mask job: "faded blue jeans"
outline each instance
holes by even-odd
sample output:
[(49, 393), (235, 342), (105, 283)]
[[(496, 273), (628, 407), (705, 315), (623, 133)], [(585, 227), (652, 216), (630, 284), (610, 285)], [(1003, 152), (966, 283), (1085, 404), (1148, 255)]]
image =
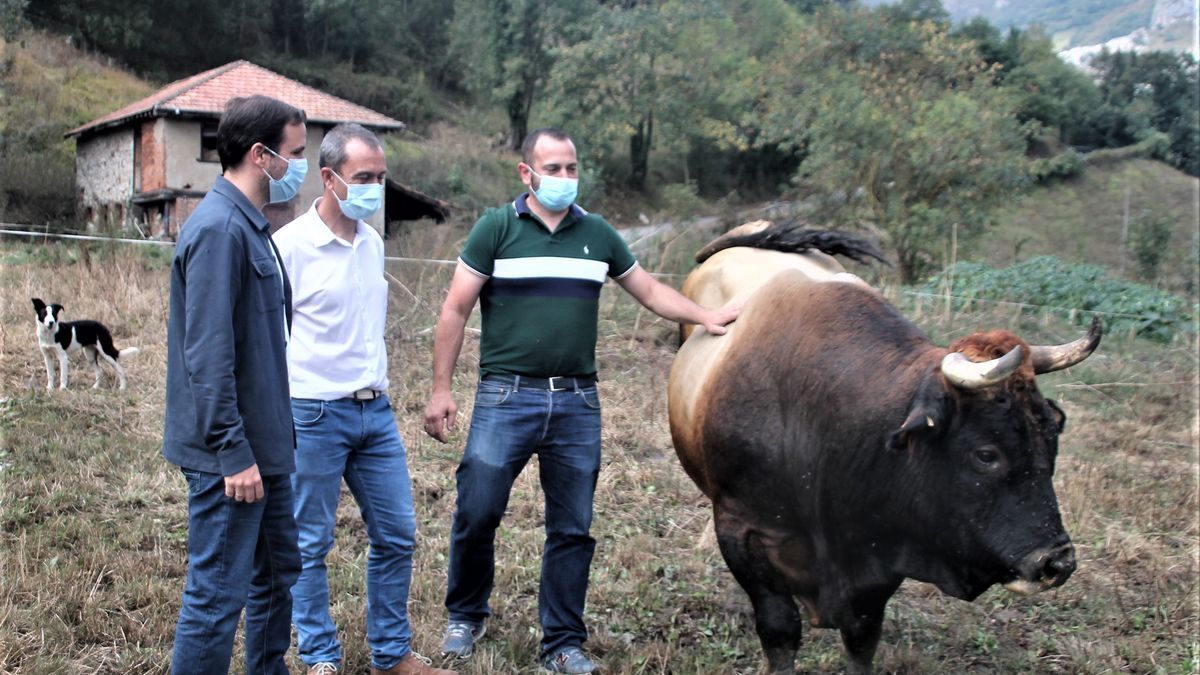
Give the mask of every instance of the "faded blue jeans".
[(542, 389), (513, 387), (512, 378), (485, 377), (478, 386), (466, 448), (457, 472), (457, 503), (453, 520), (446, 603), (450, 620), (480, 624), (490, 613), (488, 602), (494, 583), (494, 536), (506, 509), (512, 484), (534, 452), (539, 456), (540, 480), (545, 500), (545, 541), (542, 560), (539, 596), (539, 617), (543, 629), (542, 648), (543, 657), (568, 646), (581, 646), (588, 636), (583, 618), (590, 566), (596, 543), (590, 535), (595, 488), (600, 466), (600, 402), (595, 387), (554, 392)]
[(366, 575), (367, 633), (374, 667), (387, 670), (409, 654), (412, 636), (407, 610), (416, 530), (416, 521), (405, 451), (386, 395), (369, 401), (292, 399), (293, 420), (297, 435), (296, 472), (292, 475), (302, 572), (292, 591), (293, 605), (292, 620), (297, 630), (299, 655), (307, 666), (327, 661), (341, 667), (342, 651), (331, 616), (326, 557), (334, 542), (336, 515), (343, 478), (358, 504), (367, 533), (369, 545)]
[(263, 476), (264, 498), (253, 503), (238, 502), (225, 495), (224, 476), (183, 468), (188, 485), (188, 563), (186, 581), (174, 642), (171, 672), (177, 675), (189, 674), (204, 675), (228, 672), (239, 618), (245, 607), (245, 671), (251, 675), (284, 675), (289, 672), (284, 658), (290, 644), (291, 588), (299, 571), (291, 478), (287, 475)]

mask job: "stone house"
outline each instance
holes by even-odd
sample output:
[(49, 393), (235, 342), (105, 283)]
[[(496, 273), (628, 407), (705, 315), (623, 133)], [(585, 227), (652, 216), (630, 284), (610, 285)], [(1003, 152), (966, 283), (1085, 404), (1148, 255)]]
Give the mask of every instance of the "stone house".
[[(105, 222), (134, 226), (147, 237), (173, 238), (182, 224), (222, 171), (216, 149), (217, 124), (226, 104), (231, 98), (259, 93), (274, 97), (305, 110), (307, 118), (309, 172), (298, 196), (289, 202), (263, 209), (275, 229), (308, 208), (323, 190), (317, 169), (319, 145), (327, 129), (341, 122), (356, 122), (380, 134), (402, 130), (406, 125), (383, 114), (320, 91), (242, 59), (167, 85), (149, 96), (65, 133), (76, 140), (76, 171), (77, 205), (83, 220), (90, 225)], [(449, 205), (388, 179), (384, 207), (369, 223), (384, 233), (388, 222), (426, 217), (441, 221), (447, 216)]]

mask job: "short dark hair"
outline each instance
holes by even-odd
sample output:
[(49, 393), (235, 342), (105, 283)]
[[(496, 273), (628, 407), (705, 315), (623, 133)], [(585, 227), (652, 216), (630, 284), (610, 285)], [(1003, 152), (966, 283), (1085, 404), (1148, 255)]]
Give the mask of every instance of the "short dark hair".
[(233, 98), (227, 104), (217, 129), (217, 149), (223, 171), (240, 166), (246, 154), (253, 145), (260, 142), (278, 153), (285, 127), (290, 124), (306, 124), (306, 116), (303, 110), (273, 98), (261, 95), (254, 96)]
[(569, 135), (562, 129), (555, 127), (546, 127), (534, 131), (528, 134), (521, 146), (522, 157), (522, 161), (528, 165), (532, 166), (532, 153), (539, 139), (545, 135), (555, 140), (564, 141), (573, 141)]
[(374, 133), (357, 123), (343, 123), (335, 126), (325, 135), (321, 143), (319, 153), (319, 167), (329, 167), (340, 173), (342, 166), (347, 159), (346, 147), (350, 140), (357, 139), (374, 149), (383, 149), (382, 143)]

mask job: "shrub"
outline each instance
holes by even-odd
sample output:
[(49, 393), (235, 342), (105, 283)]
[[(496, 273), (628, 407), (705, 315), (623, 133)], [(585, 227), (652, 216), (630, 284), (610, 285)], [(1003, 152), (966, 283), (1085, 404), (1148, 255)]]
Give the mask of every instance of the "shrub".
[(1144, 212), (1131, 223), (1128, 243), (1141, 280), (1152, 283), (1157, 279), (1161, 263), (1166, 255), (1174, 224), (1168, 218), (1149, 212)]
[(1055, 179), (1068, 178), (1076, 175), (1082, 170), (1084, 163), (1082, 156), (1072, 148), (1052, 157), (1037, 159), (1030, 163), (1030, 173), (1032, 178), (1039, 183), (1044, 183)]
[[(1025, 310), (1031, 314), (1048, 309), (1082, 325), (1089, 321), (1088, 312), (1101, 313), (1110, 332), (1128, 331), (1158, 342), (1170, 342), (1178, 332), (1192, 329), (1197, 310), (1180, 297), (1143, 285), (1113, 278), (1102, 268), (1090, 265), (1072, 265), (1052, 256), (1039, 256), (1006, 268), (996, 269), (978, 262), (960, 262), (952, 268), (954, 305), (957, 310), (965, 309), (973, 300), (990, 300), (1029, 304)], [(932, 278), (922, 290), (932, 293), (942, 292), (946, 280), (944, 275)]]

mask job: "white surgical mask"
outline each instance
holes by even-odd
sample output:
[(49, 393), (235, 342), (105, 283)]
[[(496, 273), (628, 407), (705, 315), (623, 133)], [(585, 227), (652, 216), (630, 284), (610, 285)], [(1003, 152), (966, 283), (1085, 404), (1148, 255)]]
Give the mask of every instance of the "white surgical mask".
[[(347, 187), (347, 196), (346, 200), (338, 199), (340, 209), (345, 216), (352, 220), (364, 220), (372, 216), (383, 205), (383, 183), (349, 184), (338, 173), (331, 170), (332, 174)], [(334, 192), (335, 199), (338, 196)]]
[(539, 203), (552, 212), (557, 212), (565, 210), (573, 204), (577, 196), (578, 186), (578, 179), (565, 178), (550, 176), (543, 176), (530, 169), (531, 174), (537, 176), (540, 180), (540, 185), (534, 194)]
[(264, 168), (263, 170), (270, 180), (269, 189), (269, 203), (275, 203), (286, 202), (295, 197), (305, 179), (308, 168), (308, 162), (306, 158), (287, 159), (264, 145), (270, 153), (288, 162), (288, 167), (283, 177), (279, 179), (272, 178)]

